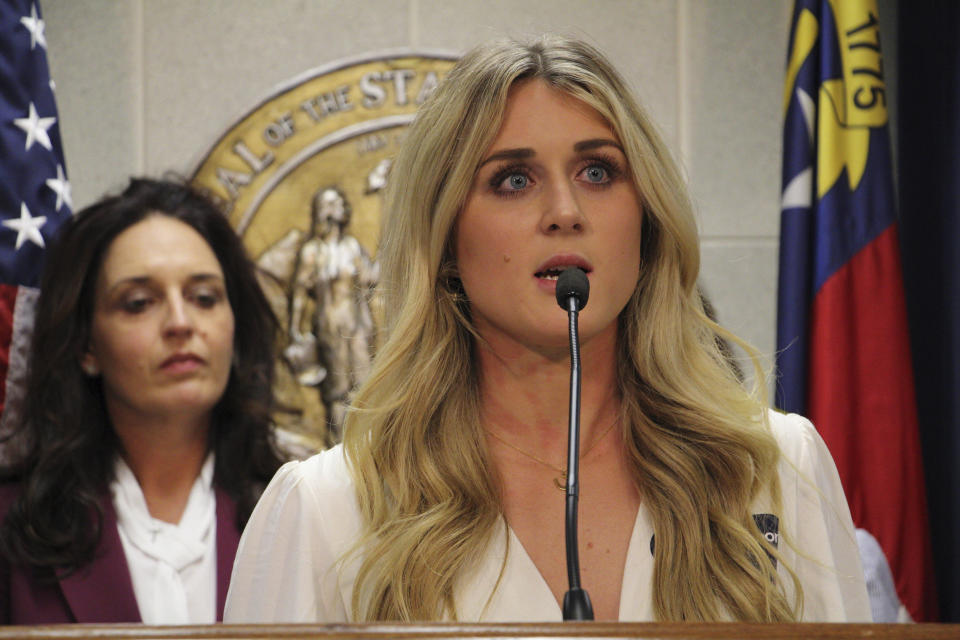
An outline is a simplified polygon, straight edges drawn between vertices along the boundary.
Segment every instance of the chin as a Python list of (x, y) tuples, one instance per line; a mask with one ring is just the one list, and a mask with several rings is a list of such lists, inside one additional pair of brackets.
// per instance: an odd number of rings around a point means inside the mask
[(546, 352), (561, 352), (569, 357), (569, 333), (565, 328), (562, 332), (554, 331), (544, 331), (528, 338), (524, 343), (529, 347), (537, 351)]
[(220, 395), (209, 393), (181, 393), (163, 399), (162, 403), (164, 412), (170, 414), (201, 415), (205, 413), (210, 413), (220, 400)]

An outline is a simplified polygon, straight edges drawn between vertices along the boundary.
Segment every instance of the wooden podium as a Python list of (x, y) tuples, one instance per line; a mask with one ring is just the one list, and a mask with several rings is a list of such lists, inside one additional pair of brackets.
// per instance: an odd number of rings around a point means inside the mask
[(706, 640), (712, 639), (805, 640), (822, 638), (829, 639), (913, 640), (960, 639), (960, 625), (918, 624), (819, 624), (665, 623), (609, 623), (577, 622), (572, 623), (516, 624), (388, 624), (366, 625), (246, 625), (169, 626), (121, 625), (71, 625), (0, 627), (0, 640), (19, 638), (34, 640), (100, 639), (106, 640), (288, 640), (326, 639), (333, 640), (387, 639), (407, 640), (422, 639), (439, 640), (469, 638), (529, 639), (564, 638), (596, 639), (605, 638), (648, 638)]

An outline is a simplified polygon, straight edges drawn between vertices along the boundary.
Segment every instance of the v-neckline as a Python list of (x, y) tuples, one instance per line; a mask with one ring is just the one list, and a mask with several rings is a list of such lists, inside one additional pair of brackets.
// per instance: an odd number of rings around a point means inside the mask
[[(460, 604), (479, 607), (474, 616), (466, 616), (462, 618), (493, 621), (539, 621), (562, 620), (562, 609), (545, 579), (509, 523), (502, 519), (507, 535), (495, 533), (489, 552), (478, 573), (464, 585), (464, 596)], [(647, 573), (652, 575), (652, 556), (649, 543), (652, 535), (652, 528), (642, 503), (638, 507), (626, 555), (620, 591), (618, 621), (637, 620), (649, 620), (651, 604), (648, 593), (645, 599), (643, 591), (648, 590), (638, 572), (643, 572), (644, 552), (651, 569)], [(501, 576), (501, 565), (505, 553), (508, 554)], [(513, 592), (519, 597), (511, 599), (508, 592)], [(558, 560), (565, 561), (562, 555)]]

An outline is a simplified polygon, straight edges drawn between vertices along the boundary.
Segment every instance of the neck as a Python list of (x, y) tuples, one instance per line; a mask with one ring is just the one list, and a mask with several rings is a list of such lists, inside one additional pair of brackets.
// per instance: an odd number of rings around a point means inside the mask
[(185, 508), (195, 480), (199, 475), (208, 452), (209, 414), (201, 417), (168, 416), (160, 417), (139, 417), (135, 420), (111, 410), (111, 421), (121, 443), (121, 453), (139, 483), (150, 513), (154, 518), (173, 523), (179, 522)]
[[(508, 345), (485, 344), (476, 346), (480, 373), (481, 420), (485, 429), (528, 451), (539, 451), (543, 458), (559, 464), (565, 460), (569, 411), (570, 371), (569, 351), (565, 349), (549, 354)], [(620, 406), (616, 377), (616, 326), (581, 343), (581, 447), (588, 447), (598, 438), (603, 436), (619, 415)]]

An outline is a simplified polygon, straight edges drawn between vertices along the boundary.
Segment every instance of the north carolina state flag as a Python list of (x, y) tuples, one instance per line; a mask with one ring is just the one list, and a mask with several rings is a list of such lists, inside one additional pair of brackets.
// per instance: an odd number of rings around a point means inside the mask
[(797, 0), (794, 8), (784, 100), (785, 119), (778, 311), (778, 406), (811, 417), (835, 458), (856, 525), (872, 533), (887, 555), (901, 600), (915, 620), (928, 621), (936, 619), (934, 582), (901, 267), (887, 125), (886, 99), (876, 0)]

